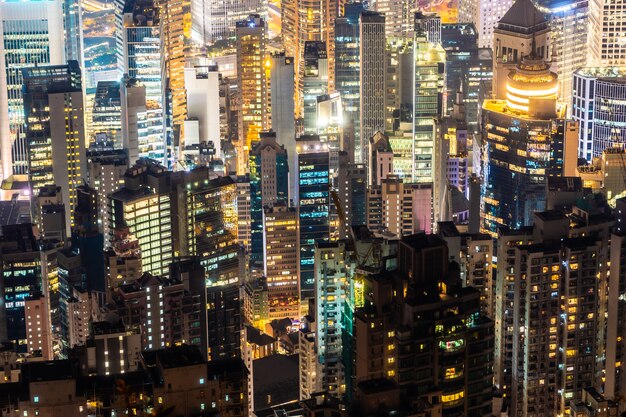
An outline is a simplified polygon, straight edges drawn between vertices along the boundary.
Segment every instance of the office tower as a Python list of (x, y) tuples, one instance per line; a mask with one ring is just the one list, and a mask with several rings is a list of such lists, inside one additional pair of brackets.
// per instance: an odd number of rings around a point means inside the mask
[(249, 175), (245, 175), (241, 176), (233, 176), (237, 187), (237, 206), (238, 228), (238, 239), (239, 243), (245, 250), (247, 255), (251, 252), (251, 210), (250, 187), (250, 179)]
[[(150, 160), (141, 160), (126, 172), (124, 179), (124, 187), (109, 195), (109, 229), (112, 234), (110, 242), (115, 246), (115, 231), (127, 230), (130, 235), (137, 239), (140, 253), (143, 271), (156, 275), (163, 275), (167, 273), (169, 264), (172, 258), (173, 237), (172, 228), (172, 200), (169, 187), (169, 174), (164, 167)], [(127, 237), (120, 236), (123, 241), (127, 241)]]
[[(2, 178), (7, 179), (13, 174), (28, 174), (28, 149), (25, 135), (26, 121), (24, 116), (22, 68), (38, 65), (60, 65), (65, 63), (62, 1), (32, 2), (5, 2), (0, 5), (0, 51), (5, 58), (0, 64), (0, 135), (2, 167)], [(28, 54), (23, 53), (28, 50)]]
[(275, 132), (262, 132), (260, 140), (253, 147), (250, 153), (250, 201), (251, 223), (251, 262), (262, 262), (264, 249), (263, 248), (264, 232), (263, 215), (264, 209), (278, 203), (288, 204), (288, 156), (284, 148), (277, 144)]
[(87, 151), (88, 176), (89, 184), (97, 191), (98, 205), (98, 210), (97, 223), (99, 231), (104, 235), (104, 247), (108, 247), (110, 243), (111, 232), (109, 219), (108, 200), (108, 196), (112, 193), (116, 191), (124, 185), (124, 175), (128, 167), (128, 158), (125, 150), (119, 149), (120, 150), (100, 151)]
[(433, 182), (433, 147), (436, 134), (434, 118), (440, 117), (444, 113), (445, 97), (442, 97), (442, 91), (445, 91), (445, 52), (441, 46), (428, 42), (423, 34), (416, 33), (414, 41), (414, 53), (415, 65), (413, 89), (414, 94), (413, 105), (413, 134), (414, 138), (413, 153), (413, 167), (412, 182)]
[(414, 32), (420, 32), (426, 35), (428, 42), (436, 44), (440, 44), (442, 41), (442, 26), (441, 17), (436, 13), (428, 13), (416, 12), (414, 15)]
[(367, 192), (367, 228), (374, 232), (380, 232), (387, 231), (399, 237), (413, 234), (419, 231), (432, 232), (432, 185), (424, 183), (405, 183), (396, 176), (390, 175), (382, 181), (380, 186), (370, 186)]
[(572, 176), (576, 160), (576, 147), (571, 141), (576, 141), (577, 131), (576, 124), (564, 119), (564, 107), (557, 107), (556, 98), (558, 86), (557, 75), (549, 70), (543, 59), (531, 55), (524, 57), (508, 77), (507, 90), (507, 100), (486, 100), (483, 105), (483, 139), (488, 145), (486, 156), (486, 172), (483, 193), (484, 197), (483, 218), (485, 231), (495, 236), (498, 227), (505, 226), (516, 228), (532, 223), (532, 212), (545, 210), (547, 176)]
[[(124, 77), (121, 82), (121, 121), (122, 147), (127, 151), (129, 166), (133, 165), (142, 157), (147, 157), (150, 153), (152, 139), (150, 134), (151, 128), (154, 124), (153, 122), (159, 118), (159, 109), (148, 108), (146, 97), (146, 88), (144, 84), (136, 79), (131, 79)], [(157, 122), (157, 130), (160, 129)]]
[[(271, 125), (272, 129), (276, 134), (277, 143), (283, 146), (287, 152), (289, 166), (294, 167), (297, 165), (297, 159), (295, 139), (295, 105), (294, 101), (295, 87), (295, 75), (294, 58), (285, 55), (285, 53), (275, 53), (270, 56), (270, 78), (271, 112)], [(295, 201), (297, 197), (296, 193), (297, 173), (295, 169), (291, 169), (289, 179), (289, 199)]]
[(572, 118), (580, 124), (578, 147), (578, 157), (586, 159), (590, 161), (601, 156), (604, 150), (611, 147), (624, 147), (626, 131), (621, 125), (626, 119), (626, 109), (620, 98), (626, 94), (626, 86), (624, 82), (626, 74), (620, 67), (586, 67), (577, 70), (573, 75), (572, 104)]
[(32, 192), (36, 195), (42, 186), (55, 184), (60, 186), (64, 205), (66, 209), (66, 224), (68, 228), (73, 224), (73, 213), (76, 203), (76, 189), (86, 175), (85, 151), (84, 112), (80, 69), (76, 61), (70, 61), (67, 65), (57, 66), (42, 66), (23, 69), (24, 114), (27, 120), (25, 135), (28, 145), (29, 179)]
[(207, 167), (199, 167), (189, 172), (179, 171), (172, 176), (172, 213), (178, 213), (179, 220), (172, 224), (174, 251), (181, 256), (195, 256), (206, 269), (207, 286), (238, 285), (241, 279), (239, 254), (238, 229), (237, 183), (230, 177), (210, 178), (211, 173)]
[(243, 303), (242, 312), (244, 320), (244, 323), (249, 323), (257, 329), (261, 329), (265, 327), (266, 324), (270, 322), (269, 315), (269, 311), (268, 288), (267, 283), (264, 277), (260, 277), (251, 280), (245, 283), (243, 289)]
[(334, 44), (335, 40), (334, 31), (334, 23), (338, 9), (344, 1), (336, 2), (328, 0), (287, 0), (281, 3), (282, 34), (286, 55), (294, 57), (295, 79), (295, 108), (297, 117), (302, 117), (303, 99), (302, 85), (305, 69), (305, 61), (304, 54), (306, 41), (322, 41), (326, 43), (329, 70), (328, 81), (328, 89), (332, 90), (334, 83)]
[(298, 182), (300, 237), (300, 298), (302, 302), (314, 296), (314, 243), (319, 240), (328, 241), (330, 237), (330, 152), (326, 146), (310, 137), (304, 136), (296, 140), (298, 156)]
[(444, 240), (434, 235), (418, 234), (405, 237), (399, 242), (396, 259), (398, 268), (394, 271), (383, 267), (380, 273), (363, 277), (364, 295), (363, 306), (356, 309), (354, 316), (354, 396), (360, 407), (359, 415), (381, 412), (374, 397), (382, 395), (390, 399), (399, 394), (403, 400), (388, 405), (389, 409), (409, 408), (408, 402), (421, 400), (434, 406), (433, 397), (443, 406), (439, 410), (442, 416), (465, 415), (488, 415), (491, 411), (491, 396), (493, 352), (493, 322), (481, 312), (479, 292), (471, 288), (463, 288), (450, 263), (448, 249)]
[(156, 4), (159, 8), (162, 21), (161, 31), (163, 47), (163, 54), (165, 58), (165, 69), (164, 74), (166, 78), (165, 90), (167, 99), (166, 112), (166, 142), (168, 167), (172, 168), (178, 159), (178, 144), (184, 140), (184, 123), (187, 118), (187, 108), (185, 80), (185, 69), (191, 36), (190, 24), (191, 16), (191, 0), (159, 0)]
[(473, 131), (478, 131), (479, 109), (482, 102), (479, 98), (482, 89), (491, 89), (493, 78), (493, 60), (491, 48), (478, 48), (476, 28), (471, 24), (460, 24), (442, 25), (442, 46), (446, 52), (445, 70), (446, 74), (446, 110), (448, 114), (452, 111), (457, 92), (462, 91), (465, 108), (464, 118)]
[(340, 317), (343, 310), (346, 298), (350, 294), (346, 292), (353, 270), (346, 252), (345, 242), (315, 242), (315, 294), (316, 304), (315, 309), (317, 328), (316, 343), (318, 358), (320, 365), (318, 371), (322, 389), (337, 397), (343, 395), (345, 388), (345, 378), (343, 366), (341, 359), (343, 351)]
[(398, 129), (400, 123), (411, 120), (411, 111), (413, 100), (413, 88), (414, 56), (413, 39), (410, 37), (395, 37), (387, 39), (386, 52), (385, 109), (385, 131), (392, 132)]
[[(143, 85), (145, 89), (145, 104), (146, 108), (145, 125), (145, 130), (140, 131), (139, 157), (153, 159), (167, 166), (166, 143), (166, 112), (165, 85), (166, 79), (162, 76), (165, 69), (165, 58), (161, 51), (164, 45), (163, 32), (163, 22), (161, 18), (159, 9), (152, 0), (128, 0), (124, 8), (123, 19), (124, 26), (123, 33), (123, 74), (128, 75), (128, 81), (123, 80), (127, 89), (131, 86)], [(131, 151), (129, 155), (131, 164), (135, 162)], [(127, 119), (123, 117), (122, 121), (123, 127)]]
[(220, 40), (225, 40), (235, 36), (236, 27), (236, 23), (247, 18), (250, 14), (258, 14), (262, 16), (266, 14), (264, 2), (257, 0), (227, 0), (223, 1), (205, 0), (191, 0), (191, 39), (196, 46), (200, 48), (210, 45)]
[(624, 17), (626, 14), (626, 5), (623, 1), (617, 0), (598, 0), (591, 3), (589, 8), (590, 30), (590, 46), (596, 50), (596, 62), (588, 62), (588, 65), (609, 66), (622, 66), (626, 64), (626, 51), (620, 39), (620, 34), (624, 25)]
[(300, 313), (299, 269), (300, 271), (299, 248), (300, 241), (297, 212), (295, 208), (289, 207), (285, 204), (276, 203), (272, 207), (264, 209), (264, 266), (265, 276), (267, 280), (268, 314), (268, 319), (299, 318)]
[(493, 32), (498, 22), (515, 2), (515, 0), (459, 0), (459, 22), (464, 23), (473, 23), (478, 31), (478, 37), (479, 47), (484, 48), (490, 48), (493, 44)]
[(326, 47), (326, 43), (321, 41), (307, 41), (304, 45), (304, 74), (302, 80), (303, 117), (304, 121), (304, 133), (309, 134), (315, 134), (318, 132), (317, 119), (317, 98), (328, 93), (328, 84), (329, 66)]
[(550, 39), (550, 29), (545, 15), (539, 10), (531, 0), (517, 0), (498, 22), (494, 30), (493, 45), (488, 45), (493, 48), (493, 91), (496, 99), (506, 99), (506, 87), (508, 74), (520, 62), (523, 57), (533, 53), (549, 62), (553, 57), (553, 51)]
[(385, 130), (385, 61), (384, 57), (386, 45), (385, 38), (385, 16), (375, 12), (365, 11), (361, 13), (359, 27), (360, 93), (360, 119), (359, 123), (360, 135), (360, 142), (355, 144), (355, 161), (367, 163), (366, 158), (368, 154), (367, 150), (370, 138), (377, 132)]
[(65, 55), (67, 60), (76, 60), (83, 68), (83, 44), (82, 21), (82, 8), (80, 2), (76, 0), (63, 0), (63, 20), (65, 35)]
[[(549, 26), (551, 31), (550, 38), (553, 59), (556, 65), (556, 72), (559, 78), (558, 90), (559, 100), (567, 105), (571, 102), (573, 73), (578, 69), (594, 63), (597, 59), (594, 53), (593, 42), (593, 27), (590, 23), (590, 15), (595, 5), (585, 0), (571, 0), (564, 8), (562, 2), (558, 0), (537, 0), (536, 4), (538, 9), (547, 16)], [(571, 112), (569, 107), (567, 113), (569, 117)]]
[(120, 83), (116, 81), (100, 81), (97, 85), (93, 105), (91, 129), (92, 135), (89, 139), (90, 148), (119, 149), (123, 147), (122, 134), (122, 122), (121, 118), (122, 104), (120, 94)]
[(385, 16), (385, 36), (397, 36), (410, 35), (414, 28), (414, 24), (413, 22), (415, 10), (417, 3), (403, 0), (379, 0), (372, 3), (370, 10), (381, 14)]
[(267, 84), (268, 80), (266, 42), (266, 21), (258, 15), (250, 15), (246, 20), (238, 21), (236, 30), (237, 46), (237, 70), (238, 84), (241, 96), (241, 106), (237, 146), (238, 174), (243, 176), (247, 171), (248, 154), (254, 143), (259, 140), (259, 132), (269, 129), (269, 113)]
[(360, 95), (360, 53), (359, 44), (360, 40), (359, 19), (364, 7), (363, 2), (345, 4), (343, 15), (335, 20), (335, 66), (334, 70), (335, 82), (335, 90), (339, 92), (343, 103), (344, 117), (344, 126), (351, 126), (354, 131), (354, 143), (360, 143), (359, 115)]
[(213, 144), (215, 158), (221, 159), (220, 109), (219, 96), (219, 75), (218, 68), (214, 66), (197, 66), (193, 68), (185, 68), (184, 72), (187, 106), (187, 119), (185, 123), (185, 134), (184, 143), (186, 150), (191, 146), (199, 146), (202, 142)]

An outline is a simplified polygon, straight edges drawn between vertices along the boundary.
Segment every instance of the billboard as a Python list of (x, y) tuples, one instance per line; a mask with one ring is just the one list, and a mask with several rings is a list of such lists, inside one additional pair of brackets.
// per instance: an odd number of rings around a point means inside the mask
[(442, 23), (458, 23), (458, 0), (417, 0), (418, 10), (426, 12), (435, 12), (441, 17)]

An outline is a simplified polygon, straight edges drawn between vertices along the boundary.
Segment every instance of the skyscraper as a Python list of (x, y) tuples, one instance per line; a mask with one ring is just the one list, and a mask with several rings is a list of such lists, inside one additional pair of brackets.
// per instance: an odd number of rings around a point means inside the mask
[(166, 133), (167, 120), (166, 113), (167, 105), (165, 95), (165, 84), (167, 80), (163, 75), (165, 68), (165, 57), (162, 51), (164, 45), (163, 32), (163, 22), (161, 18), (159, 9), (153, 0), (128, 0), (124, 8), (123, 19), (123, 73), (145, 85), (146, 103), (146, 129), (141, 131), (140, 135), (145, 137), (146, 146), (139, 146), (139, 157), (151, 158), (167, 166)]
[(507, 100), (486, 100), (483, 105), (483, 139), (487, 144), (483, 218), (485, 230), (494, 236), (500, 226), (518, 228), (532, 223), (532, 212), (545, 210), (546, 194), (546, 181), (549, 176), (564, 176), (573, 175), (576, 162), (576, 147), (572, 140), (577, 141), (577, 126), (565, 119), (565, 108), (557, 106), (558, 77), (541, 58), (533, 54), (523, 58), (514, 71), (508, 75)]
[(385, 127), (385, 61), (384, 57), (386, 45), (385, 38), (385, 16), (375, 12), (363, 11), (360, 16), (359, 30), (360, 80), (360, 120), (359, 124), (360, 134), (360, 142), (355, 144), (355, 162), (367, 162), (369, 139), (378, 131), (384, 131)]
[(477, 29), (479, 34), (478, 37), (479, 47), (488, 48), (492, 47), (493, 43), (493, 31), (499, 21), (516, 0), (459, 0), (459, 22), (466, 23), (466, 22), (473, 23)]
[[(597, 30), (592, 25), (591, 14), (595, 4), (586, 0), (572, 0), (565, 3), (559, 0), (536, 0), (538, 10), (546, 15), (551, 32), (550, 39), (553, 60), (555, 64), (558, 77), (558, 96), (560, 101), (568, 106), (571, 102), (573, 73), (580, 68), (594, 63), (597, 59), (597, 54), (593, 47), (593, 31)], [(567, 107), (567, 115), (571, 115), (571, 109)]]
[(573, 75), (572, 104), (572, 118), (580, 123), (578, 147), (578, 157), (590, 160), (600, 157), (605, 149), (616, 146), (622, 148), (626, 142), (626, 128), (624, 124), (626, 120), (626, 107), (622, 99), (626, 93), (626, 71), (619, 67), (585, 67), (577, 70)]
[(55, 184), (60, 187), (66, 211), (66, 224), (68, 228), (73, 224), (73, 212), (76, 205), (76, 190), (86, 176), (84, 116), (84, 111), (80, 69), (76, 61), (70, 61), (67, 65), (57, 66), (42, 66), (22, 69), (24, 84), (24, 113), (26, 120), (26, 129), (25, 136), (28, 144), (29, 180), (32, 192), (36, 195), (41, 187)]
[(267, 60), (266, 42), (267, 30), (265, 20), (259, 15), (250, 15), (246, 20), (238, 21), (236, 25), (237, 53), (237, 75), (241, 98), (241, 114), (239, 122), (239, 129), (237, 143), (237, 158), (238, 164), (237, 173), (241, 175), (245, 174), (249, 155), (252, 145), (258, 141), (260, 132), (269, 128), (269, 118), (270, 114), (268, 104), (268, 73), (266, 65), (272, 63)]
[(298, 179), (300, 238), (300, 281), (301, 302), (314, 296), (314, 251), (316, 240), (328, 241), (330, 237), (330, 152), (327, 145), (320, 143), (317, 136), (303, 136), (297, 140), (298, 164)]
[(269, 312), (269, 320), (300, 317), (300, 308), (299, 273), (300, 269), (299, 252), (299, 238), (298, 215), (295, 208), (291, 208), (283, 203), (278, 203), (264, 210), (264, 270), (267, 281)]
[(264, 7), (264, 3), (260, 0), (191, 0), (191, 39), (197, 46), (202, 47), (212, 44), (219, 40), (232, 38), (235, 34), (236, 22), (246, 19), (249, 15), (254, 14), (265, 15)]
[(360, 130), (359, 126), (360, 118), (359, 112), (360, 98), (360, 51), (359, 46), (360, 38), (359, 17), (364, 8), (363, 3), (356, 2), (344, 5), (344, 14), (335, 20), (335, 66), (334, 70), (335, 80), (335, 88), (341, 95), (344, 113), (344, 126), (350, 126), (354, 132), (354, 143), (360, 143)]
[(57, 0), (39, 2), (4, 2), (0, 4), (0, 51), (5, 58), (0, 63), (0, 145), (2, 165), (2, 178), (6, 179), (13, 174), (26, 174), (28, 170), (28, 153), (24, 130), (25, 126), (24, 109), (22, 98), (22, 68), (38, 65), (62, 65), (65, 61), (62, 2)]
[(251, 217), (251, 261), (261, 262), (263, 258), (264, 225), (263, 218), (264, 209), (269, 208), (277, 203), (288, 204), (288, 155), (284, 148), (277, 144), (276, 134), (272, 132), (262, 132), (260, 141), (254, 145), (250, 153), (250, 195)]
[(433, 182), (433, 150), (436, 133), (435, 128), (435, 118), (442, 116), (445, 102), (445, 52), (441, 46), (429, 42), (424, 33), (416, 32), (414, 43), (414, 63), (413, 134), (414, 138), (413, 153), (413, 182)]
[(116, 81), (102, 81), (97, 84), (94, 100), (92, 115), (92, 130), (93, 136), (89, 138), (90, 143), (90, 147), (99, 148), (110, 149), (114, 148), (119, 149), (123, 147), (122, 139), (121, 112), (120, 83)]
[(169, 174), (164, 167), (152, 161), (143, 160), (131, 167), (127, 172), (124, 178), (124, 186), (109, 196), (110, 241), (115, 245), (116, 232), (127, 230), (130, 236), (120, 236), (127, 241), (137, 239), (140, 252), (143, 272), (148, 272), (154, 275), (163, 275), (167, 273), (172, 258), (173, 236), (171, 218), (172, 204), (169, 186)]
[(218, 68), (214, 66), (197, 66), (193, 68), (185, 68), (184, 72), (187, 106), (187, 119), (186, 123), (192, 123), (197, 124), (197, 135), (193, 135), (189, 128), (185, 130), (185, 146), (198, 145), (203, 142), (212, 143), (215, 150), (215, 157), (220, 160), (222, 154), (221, 147), (219, 92), (219, 75)]
[[(283, 53), (271, 54), (270, 60), (271, 64), (270, 73), (271, 109), (271, 125), (272, 129), (276, 134), (277, 143), (283, 146), (287, 152), (289, 160), (289, 164), (292, 168), (297, 166), (297, 158), (295, 138), (295, 105), (294, 101), (295, 87), (295, 73), (294, 58), (287, 56)], [(289, 177), (289, 199), (297, 201), (297, 173), (295, 169), (291, 169)]]
[(328, 93), (328, 86), (329, 66), (327, 54), (326, 43), (321, 41), (306, 41), (304, 48), (304, 75), (302, 79), (303, 112), (304, 126), (304, 133), (311, 134), (318, 134), (317, 105), (318, 97)]
[(295, 100), (296, 116), (302, 117), (303, 101), (302, 85), (305, 68), (305, 61), (304, 54), (306, 41), (321, 41), (326, 42), (329, 71), (329, 89), (332, 89), (334, 81), (334, 21), (337, 16), (337, 12), (343, 1), (336, 2), (329, 0), (286, 0), (281, 2), (282, 32), (283, 41), (286, 53), (295, 58), (295, 81), (296, 89)]

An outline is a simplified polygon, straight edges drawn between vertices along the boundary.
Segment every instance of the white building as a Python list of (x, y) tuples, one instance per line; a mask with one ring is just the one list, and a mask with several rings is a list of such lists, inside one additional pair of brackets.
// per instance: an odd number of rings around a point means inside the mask
[[(59, 65), (65, 63), (62, 1), (56, 0), (36, 2), (0, 2), (0, 55), (5, 58), (0, 60), (0, 155), (2, 166), (2, 181), (13, 174), (26, 174), (28, 170), (28, 155), (25, 137), (25, 125), (22, 95), (22, 81), (21, 68), (30, 67), (36, 65)], [(23, 53), (27, 49), (29, 53)]]
[(515, 0), (459, 0), (459, 22), (464, 22), (473, 23), (476, 27), (478, 31), (478, 46), (481, 48), (491, 48), (493, 44), (493, 31), (499, 21), (513, 4)]
[[(221, 159), (220, 128), (219, 83), (219, 74), (216, 66), (201, 66), (192, 68), (185, 68), (185, 86), (187, 93), (187, 120), (185, 123), (185, 146), (194, 145), (198, 145), (202, 142), (212, 142), (215, 150), (216, 158)], [(188, 124), (198, 124), (197, 129), (187, 129)], [(197, 135), (190, 134), (195, 131)]]
[(626, 141), (626, 105), (623, 100), (626, 95), (626, 69), (622, 67), (585, 67), (576, 71), (573, 76), (572, 103), (572, 118), (580, 123), (579, 136), (578, 157), (587, 159), (588, 161), (601, 156), (604, 149), (617, 145), (622, 147)]

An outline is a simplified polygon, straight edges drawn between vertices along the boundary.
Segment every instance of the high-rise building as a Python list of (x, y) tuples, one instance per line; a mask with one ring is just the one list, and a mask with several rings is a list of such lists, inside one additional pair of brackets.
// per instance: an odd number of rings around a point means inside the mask
[(329, 66), (327, 54), (326, 43), (321, 41), (306, 41), (304, 47), (304, 75), (302, 79), (302, 89), (304, 129), (304, 134), (318, 134), (317, 105), (318, 97), (328, 93), (328, 84)]
[[(555, 61), (556, 72), (558, 76), (558, 95), (561, 102), (569, 106), (572, 98), (572, 85), (573, 73), (579, 68), (594, 64), (597, 59), (593, 46), (593, 27), (591, 19), (594, 3), (586, 0), (572, 0), (565, 3), (559, 0), (537, 0), (536, 5), (539, 11), (547, 16), (550, 32), (550, 39), (552, 60)], [(567, 115), (569, 116), (571, 112), (568, 106)]]
[(91, 151), (87, 152), (88, 173), (89, 184), (96, 190), (98, 201), (98, 211), (97, 222), (99, 231), (104, 235), (104, 248), (109, 247), (111, 234), (109, 218), (108, 201), (108, 196), (112, 193), (116, 191), (124, 185), (124, 175), (128, 167), (128, 159), (126, 151), (121, 150), (99, 151)]
[(626, 142), (626, 128), (624, 124), (626, 120), (626, 107), (621, 99), (626, 93), (626, 72), (623, 68), (615, 67), (586, 67), (577, 70), (573, 76), (572, 105), (572, 118), (580, 124), (578, 147), (578, 157), (586, 159), (590, 161), (601, 156), (604, 150), (611, 147), (623, 147)]
[(426, 35), (427, 41), (434, 44), (442, 44), (442, 26), (441, 17), (436, 13), (430, 13), (416, 12), (414, 15), (414, 32), (420, 32)]
[(326, 42), (329, 72), (328, 81), (330, 91), (334, 84), (334, 44), (335, 40), (334, 31), (334, 22), (343, 3), (343, 0), (337, 2), (329, 0), (286, 0), (281, 3), (281, 25), (283, 41), (287, 56), (294, 57), (295, 79), (295, 108), (297, 117), (302, 117), (303, 103), (302, 85), (305, 68), (305, 61), (304, 54), (306, 41), (321, 41)]
[(314, 251), (316, 240), (328, 241), (330, 237), (330, 208), (331, 202), (330, 197), (330, 152), (327, 146), (306, 136), (297, 139), (298, 165), (298, 179), (300, 242), (300, 283), (301, 301), (303, 302), (314, 295)]
[(161, 34), (163, 47), (163, 54), (165, 58), (165, 69), (163, 73), (166, 80), (165, 88), (166, 102), (165, 111), (166, 123), (166, 158), (167, 166), (171, 168), (175, 165), (179, 155), (179, 144), (185, 140), (184, 123), (187, 118), (187, 99), (185, 83), (185, 69), (191, 37), (191, 0), (157, 0), (156, 4), (159, 8), (162, 22)]
[(344, 304), (349, 293), (349, 282), (354, 271), (346, 252), (345, 241), (337, 242), (315, 242), (315, 296), (316, 304), (315, 308), (317, 328), (316, 343), (319, 365), (318, 376), (321, 380), (321, 389), (335, 396), (342, 396), (345, 391), (345, 377), (342, 361), (343, 350), (341, 326), (341, 315), (344, 309)]
[(103, 149), (119, 149), (123, 147), (122, 136), (122, 124), (121, 115), (122, 109), (120, 83), (116, 81), (100, 81), (97, 85), (93, 104), (91, 128), (91, 132), (92, 136), (88, 138), (90, 147)]
[(360, 38), (359, 17), (364, 8), (363, 2), (345, 4), (343, 15), (335, 20), (335, 66), (334, 70), (335, 82), (335, 90), (341, 94), (344, 113), (344, 126), (351, 126), (354, 132), (353, 144), (360, 143), (360, 131), (359, 127), (360, 117), (359, 113), (360, 99), (360, 51), (359, 46)]
[[(139, 157), (153, 159), (167, 166), (166, 132), (167, 120), (167, 102), (165, 92), (165, 85), (167, 78), (162, 76), (165, 70), (165, 57), (162, 51), (164, 45), (163, 32), (163, 23), (159, 9), (153, 0), (128, 0), (124, 6), (123, 21), (124, 26), (122, 40), (123, 73), (128, 75), (129, 81), (126, 85), (140, 83), (145, 87), (145, 104), (146, 108), (145, 127), (139, 131), (140, 140)], [(130, 152), (131, 164), (135, 162)]]
[(423, 406), (441, 404), (438, 415), (447, 416), (489, 415), (492, 407), (493, 322), (480, 311), (480, 296), (477, 290), (463, 287), (450, 265), (448, 249), (444, 240), (434, 235), (417, 234), (403, 238), (399, 243), (396, 259), (397, 269), (387, 262), (380, 273), (363, 277), (362, 284), (364, 288), (362, 306), (357, 308), (354, 314), (353, 356), (354, 360), (354, 394), (361, 416), (380, 413), (381, 402), (374, 400), (385, 396), (388, 408), (397, 410), (404, 408), (412, 401), (422, 401)]
[[(271, 114), (271, 125), (272, 129), (276, 134), (277, 143), (283, 146), (287, 152), (289, 166), (293, 167), (297, 166), (297, 158), (295, 138), (296, 133), (295, 120), (295, 105), (294, 101), (295, 87), (295, 73), (294, 58), (287, 56), (283, 53), (271, 54), (270, 61), (271, 65), (270, 70)], [(289, 199), (294, 201), (297, 200), (297, 173), (295, 169), (291, 169), (289, 176)]]
[(216, 41), (229, 39), (235, 36), (236, 23), (247, 18), (251, 14), (265, 15), (265, 3), (260, 0), (224, 0), (220, 1), (210, 0), (191, 0), (191, 40), (199, 47), (203, 47), (215, 43)]
[(413, 137), (414, 141), (413, 150), (413, 182), (433, 182), (433, 152), (436, 133), (435, 124), (435, 119), (444, 115), (445, 97), (445, 59), (446, 54), (440, 44), (436, 45), (429, 42), (423, 33), (416, 32), (414, 43), (414, 59), (415, 64), (413, 90), (414, 95), (413, 102)]
[(378, 131), (385, 131), (385, 51), (386, 47), (385, 34), (385, 16), (375, 12), (365, 11), (360, 14), (359, 33), (360, 81), (360, 115), (359, 128), (360, 142), (354, 144), (355, 162), (367, 162), (369, 139)]
[(403, 0), (379, 0), (372, 3), (371, 10), (384, 15), (385, 17), (385, 36), (399, 36), (408, 35), (414, 30), (413, 20), (415, 11), (417, 4), (414, 2)]
[(549, 62), (552, 58), (553, 51), (550, 40), (550, 30), (546, 16), (538, 10), (532, 0), (517, 0), (497, 23), (494, 33), (493, 45), (488, 45), (493, 48), (493, 91), (496, 99), (506, 99), (507, 74), (520, 62), (523, 57), (533, 53)]
[(442, 25), (442, 46), (446, 52), (445, 72), (446, 76), (446, 113), (450, 114), (453, 108), (457, 92), (462, 92), (465, 109), (464, 118), (473, 132), (478, 130), (479, 111), (481, 102), (479, 98), (484, 89), (490, 89), (493, 79), (493, 56), (490, 48), (478, 48), (476, 28), (471, 24), (459, 24)]
[(45, 293), (50, 294), (50, 289), (58, 291), (58, 276), (56, 256), (56, 248), (40, 248), (34, 236), (32, 224), (3, 226), (2, 253), (3, 298), (4, 309), (0, 310), (0, 316), (3, 320), (0, 324), (0, 334), (3, 339), (12, 342), (18, 352), (26, 352), (27, 344), (27, 327), (25, 301), (29, 296), (39, 293)]
[(387, 231), (399, 237), (413, 234), (419, 231), (432, 232), (432, 183), (405, 183), (396, 176), (390, 175), (382, 181), (380, 186), (370, 186), (367, 192), (367, 225), (370, 230), (376, 232)]
[(300, 317), (300, 308), (299, 273), (300, 269), (299, 250), (300, 241), (297, 210), (284, 204), (275, 204), (270, 208), (264, 209), (264, 266), (265, 276), (267, 280), (268, 314), (270, 320), (277, 319)]
[(268, 71), (267, 64), (271, 65), (271, 61), (268, 61), (266, 46), (267, 29), (265, 20), (259, 15), (250, 15), (247, 19), (237, 22), (236, 32), (237, 44), (237, 75), (241, 98), (241, 106), (237, 144), (237, 157), (238, 165), (237, 172), (240, 176), (246, 173), (248, 157), (254, 143), (259, 140), (259, 133), (268, 129), (270, 112), (268, 104)]
[(193, 68), (185, 68), (184, 73), (186, 94), (187, 114), (184, 143), (186, 149), (192, 146), (196, 146), (203, 142), (212, 143), (215, 153), (215, 158), (221, 159), (220, 107), (219, 94), (219, 73), (216, 66), (197, 66)]
[(532, 223), (532, 212), (545, 210), (547, 178), (551, 176), (573, 176), (577, 159), (576, 155), (577, 125), (565, 119), (565, 109), (557, 106), (558, 77), (550, 69), (543, 59), (532, 54), (523, 58), (514, 70), (509, 73), (507, 87), (507, 100), (486, 100), (483, 105), (483, 139), (487, 144), (485, 175), (483, 217), (485, 230), (495, 236), (498, 227), (503, 226), (518, 228)]
[(3, 181), (13, 174), (26, 174), (28, 170), (28, 149), (25, 134), (26, 122), (22, 94), (22, 68), (38, 65), (60, 65), (66, 62), (64, 45), (63, 16), (63, 3), (59, 0), (41, 2), (3, 2), (0, 6), (0, 51), (5, 58), (0, 63), (0, 145)]
[(479, 47), (484, 48), (490, 48), (493, 44), (493, 32), (498, 22), (515, 2), (515, 0), (459, 0), (459, 22), (464, 23), (473, 23), (478, 31), (478, 37)]
[(597, 0), (590, 3), (590, 22), (595, 30), (589, 34), (595, 39), (589, 43), (599, 50), (598, 62), (589, 62), (590, 65), (609, 66), (622, 66), (626, 64), (626, 50), (621, 39), (621, 34), (626, 23), (626, 3), (620, 0)]
[[(137, 239), (143, 271), (156, 275), (163, 275), (167, 273), (173, 255), (172, 208), (172, 202), (169, 186), (169, 175), (164, 167), (150, 160), (142, 160), (127, 171), (124, 177), (124, 187), (109, 195), (109, 220), (110, 240), (115, 247), (115, 231), (128, 230), (133, 239)], [(128, 237), (120, 236), (123, 242), (129, 242)]]
[(250, 195), (251, 217), (251, 261), (256, 262), (262, 262), (263, 258), (264, 235), (265, 231), (263, 219), (264, 209), (278, 203), (288, 204), (288, 155), (284, 148), (277, 143), (276, 134), (272, 132), (262, 132), (260, 140), (253, 147), (250, 153)]
[(41, 66), (23, 69), (24, 114), (26, 118), (26, 128), (25, 135), (28, 145), (29, 179), (32, 192), (36, 195), (41, 187), (54, 184), (60, 187), (63, 201), (66, 211), (66, 227), (73, 225), (73, 214), (76, 203), (76, 188), (81, 185), (86, 174), (84, 116), (83, 96), (81, 84), (81, 73), (77, 61), (70, 61), (67, 65), (57, 66)]

